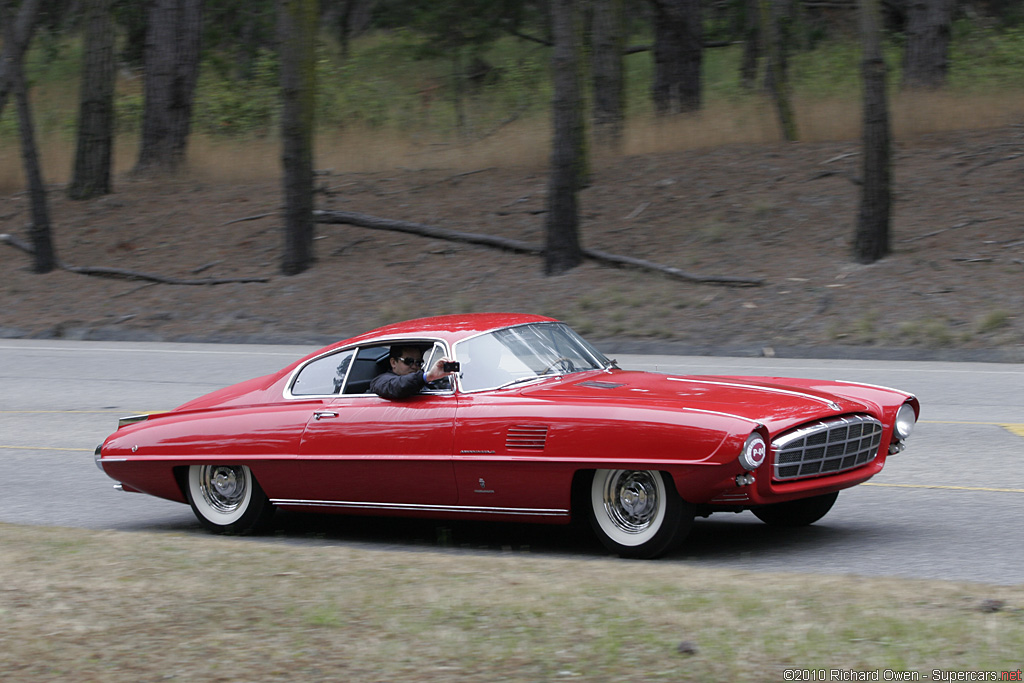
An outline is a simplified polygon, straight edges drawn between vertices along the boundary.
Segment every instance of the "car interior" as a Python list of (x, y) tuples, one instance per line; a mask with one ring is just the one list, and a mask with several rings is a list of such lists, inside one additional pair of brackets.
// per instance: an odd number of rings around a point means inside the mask
[[(349, 376), (343, 394), (363, 394), (369, 392), (369, 387), (374, 377), (388, 371), (390, 367), (389, 358), (390, 344), (385, 346), (370, 346), (360, 348), (349, 371)], [(423, 348), (424, 368), (428, 368), (440, 357), (444, 355), (444, 349), (442, 345), (425, 343), (420, 342), (413, 345)], [(451, 391), (451, 384), (449, 378), (445, 378), (428, 386), (428, 391)]]

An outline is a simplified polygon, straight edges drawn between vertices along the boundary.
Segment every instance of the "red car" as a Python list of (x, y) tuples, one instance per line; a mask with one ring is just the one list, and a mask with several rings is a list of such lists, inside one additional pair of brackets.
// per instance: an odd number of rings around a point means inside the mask
[[(265, 527), (276, 508), (351, 514), (499, 520), (561, 524), (585, 517), (606, 547), (622, 556), (650, 558), (666, 553), (687, 535), (695, 516), (748, 509), (770, 525), (808, 525), (828, 513), (840, 490), (865, 482), (881, 470), (888, 455), (900, 452), (921, 411), (916, 397), (898, 390), (846, 382), (752, 377), (678, 376), (623, 370), (562, 323), (546, 317), (515, 314), (478, 314), (427, 318), (390, 325), (326, 347), (273, 374), (221, 389), (165, 413), (127, 417), (96, 451), (96, 464), (124, 489), (190, 504), (201, 523), (217, 533), (247, 533)], [(461, 371), (405, 399), (389, 400), (367, 392), (372, 379), (387, 369), (390, 346), (422, 348), (427, 368), (441, 356), (460, 362)]]

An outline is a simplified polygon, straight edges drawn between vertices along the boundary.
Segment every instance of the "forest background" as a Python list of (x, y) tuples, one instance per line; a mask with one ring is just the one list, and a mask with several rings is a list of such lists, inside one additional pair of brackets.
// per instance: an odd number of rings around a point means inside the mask
[[(559, 316), (592, 336), (769, 354), (786, 345), (823, 348), (999, 351), (1012, 357), (1020, 350), (1021, 243), (1019, 162), (1024, 36), (1015, 2), (963, 2), (950, 6), (948, 68), (941, 88), (902, 88), (906, 6), (887, 2), (885, 43), (896, 154), (894, 254), (873, 266), (856, 266), (849, 255), (857, 209), (860, 123), (860, 51), (854, 2), (792, 3), (787, 69), (800, 142), (783, 145), (775, 112), (761, 80), (742, 76), (750, 8), (743, 2), (703, 3), (702, 101), (696, 110), (659, 115), (651, 94), (657, 68), (649, 48), (657, 32), (658, 3), (626, 2), (625, 121), (618, 147), (593, 147), (590, 185), (581, 192), (583, 243), (707, 275), (757, 278), (763, 286), (739, 289), (680, 282), (645, 272), (611, 270), (589, 263), (567, 276), (543, 278), (533, 258), (429, 239), (323, 226), (317, 236), (316, 266), (306, 275), (283, 279), (273, 266), (280, 249), (280, 91), (274, 3), (205, 2), (201, 61), (185, 167), (171, 178), (134, 174), (143, 106), (142, 3), (116, 3), (118, 60), (114, 194), (76, 203), (63, 197), (73, 158), (82, 49), (80, 2), (47, 2), (26, 62), (44, 172), (51, 191), (59, 256), (78, 265), (110, 266), (172, 278), (252, 278), (258, 282), (196, 287), (92, 278), (67, 272), (32, 277), (15, 250), (0, 252), (7, 279), (0, 328), (6, 336), (191, 339), (300, 340), (337, 337), (410, 315), (515, 308)], [(322, 2), (316, 53), (316, 161), (319, 205), (539, 242), (550, 148), (552, 85), (547, 2), (494, 3), (493, 21), (454, 26), (451, 11), (476, 4), (397, 2)], [(0, 230), (16, 236), (27, 219), (15, 115), (0, 117), (0, 191), (10, 197)], [(414, 279), (429, 296), (390, 296)]]

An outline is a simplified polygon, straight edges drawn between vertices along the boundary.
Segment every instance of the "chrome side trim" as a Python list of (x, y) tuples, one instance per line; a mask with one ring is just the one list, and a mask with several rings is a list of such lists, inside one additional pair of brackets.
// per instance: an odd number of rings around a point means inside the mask
[(118, 428), (124, 427), (124, 426), (148, 420), (150, 416), (149, 414), (139, 414), (120, 418), (118, 419)]
[(766, 387), (754, 385), (715, 380), (695, 379), (670, 376), (666, 378), (671, 381), (706, 384), (759, 391), (776, 394), (794, 396), (821, 403), (834, 410), (840, 410), (840, 407), (833, 400), (824, 398), (796, 390), (773, 387)]
[(271, 499), (271, 503), (280, 506), (293, 506), (394, 511), (475, 514), (516, 515), (554, 517), (569, 516), (569, 510), (563, 509), (550, 509), (441, 505), (342, 501), (309, 500), (297, 499)]
[(864, 382), (838, 379), (833, 381), (840, 384), (848, 384), (854, 386), (863, 386), (888, 391), (905, 396), (909, 399), (917, 399), (914, 395), (902, 390), (897, 389), (883, 385), (873, 384)]
[[(350, 376), (350, 372), (346, 371), (345, 379), (338, 392), (329, 394), (294, 395), (291, 390), (299, 373), (309, 365), (326, 357), (352, 351), (354, 360), (360, 350), (366, 347), (381, 346), (386, 346), (407, 341), (412, 344), (428, 343), (434, 345), (441, 345), (444, 350), (443, 355), (450, 357), (451, 349), (444, 339), (429, 337), (386, 337), (336, 349), (318, 355), (297, 366), (289, 375), (284, 387), (283, 396), (285, 400), (296, 401), (321, 399), (354, 398), (360, 397), (371, 398), (380, 398), (373, 394), (345, 394), (345, 388)], [(448, 390), (426, 390), (423, 395), (454, 395), (454, 387)]]

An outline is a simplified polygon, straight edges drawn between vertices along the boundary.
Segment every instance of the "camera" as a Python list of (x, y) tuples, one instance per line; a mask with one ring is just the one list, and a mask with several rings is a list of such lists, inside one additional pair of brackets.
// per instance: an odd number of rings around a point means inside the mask
[(459, 362), (447, 361), (443, 363), (443, 371), (447, 373), (448, 372), (459, 372), (461, 368)]

